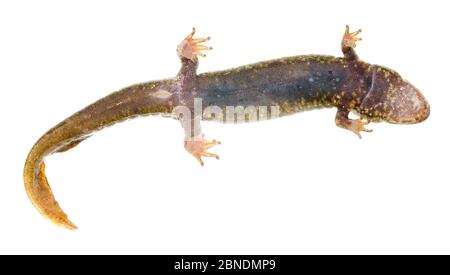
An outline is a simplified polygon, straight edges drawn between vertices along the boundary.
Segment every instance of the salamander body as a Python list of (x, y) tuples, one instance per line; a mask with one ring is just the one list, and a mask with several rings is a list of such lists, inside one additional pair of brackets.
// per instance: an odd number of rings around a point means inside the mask
[[(347, 25), (341, 44), (344, 57), (338, 57), (315, 55), (295, 56), (267, 61), (217, 72), (197, 74), (198, 56), (205, 56), (201, 51), (212, 49), (203, 45), (210, 38), (193, 38), (195, 30), (186, 37), (176, 49), (181, 62), (181, 69), (174, 78), (133, 85), (105, 97), (69, 117), (51, 129), (38, 140), (29, 153), (24, 168), (24, 180), (26, 192), (34, 205), (40, 213), (58, 225), (71, 229), (77, 228), (67, 217), (56, 201), (46, 178), (44, 158), (54, 153), (67, 151), (77, 145), (96, 131), (121, 121), (141, 115), (154, 115), (159, 114), (179, 120), (185, 132), (184, 147), (190, 153), (203, 165), (202, 157), (219, 157), (207, 150), (221, 142), (214, 140), (206, 140), (200, 126), (200, 120), (213, 120), (228, 123), (259, 120), (294, 114), (305, 109), (324, 107), (337, 107), (335, 121), (338, 126), (349, 130), (360, 136), (361, 131), (372, 131), (364, 127), (371, 121), (386, 121), (392, 123), (417, 123), (426, 119), (431, 111), (429, 105), (419, 90), (391, 69), (361, 61), (355, 53), (354, 48), (360, 31), (350, 33)], [(348, 119), (348, 113), (355, 110), (363, 119)]]

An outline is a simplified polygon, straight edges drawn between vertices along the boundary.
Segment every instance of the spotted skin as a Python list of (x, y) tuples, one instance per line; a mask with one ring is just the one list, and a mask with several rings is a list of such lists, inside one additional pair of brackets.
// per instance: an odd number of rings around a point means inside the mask
[[(27, 158), (24, 169), (24, 181), (26, 191), (32, 203), (40, 213), (56, 224), (69, 229), (76, 229), (75, 224), (71, 222), (56, 201), (46, 178), (44, 158), (54, 153), (66, 151), (76, 146), (96, 131), (121, 121), (138, 116), (159, 114), (168, 117), (178, 119), (185, 131), (184, 145), (186, 150), (203, 165), (202, 157), (213, 157), (219, 159), (217, 155), (207, 150), (221, 142), (206, 139), (200, 127), (200, 121), (207, 118), (227, 123), (225, 110), (227, 106), (253, 107), (276, 106), (277, 115), (284, 116), (293, 114), (303, 110), (325, 107), (337, 107), (335, 121), (337, 126), (350, 130), (360, 137), (360, 131), (370, 132), (365, 126), (371, 121), (386, 121), (392, 123), (417, 123), (426, 119), (430, 111), (428, 103), (418, 90), (394, 71), (384, 67), (367, 63), (360, 60), (354, 50), (360, 30), (351, 33), (347, 25), (341, 43), (341, 47), (344, 57), (313, 55), (289, 57), (262, 62), (223, 71), (197, 74), (198, 59), (205, 56), (204, 51), (212, 48), (202, 44), (210, 38), (194, 38), (195, 29), (178, 45), (177, 52), (181, 62), (181, 69), (174, 78), (133, 85), (103, 98), (69, 117), (51, 129), (40, 138), (32, 148)], [(195, 104), (200, 98), (203, 108), (217, 107), (216, 117), (207, 117), (195, 112)], [(365, 120), (347, 118), (350, 111), (357, 111)], [(243, 118), (250, 121), (253, 114)], [(261, 114), (259, 108), (257, 114)]]

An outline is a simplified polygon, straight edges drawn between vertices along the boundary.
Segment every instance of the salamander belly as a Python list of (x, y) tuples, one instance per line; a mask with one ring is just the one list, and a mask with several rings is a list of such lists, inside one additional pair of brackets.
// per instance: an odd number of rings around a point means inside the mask
[[(332, 105), (333, 96), (340, 91), (348, 73), (346, 68), (340, 63), (340, 59), (328, 57), (307, 56), (275, 60), (251, 65), (221, 72), (204, 74), (199, 76), (199, 96), (202, 100), (203, 107), (213, 107), (222, 109), (225, 115), (227, 108), (241, 106), (249, 110), (253, 108), (257, 109), (264, 108), (270, 111), (274, 107), (278, 107), (279, 115), (285, 115), (297, 112), (303, 109), (324, 106)], [(317, 62), (318, 58), (324, 59), (323, 63)]]

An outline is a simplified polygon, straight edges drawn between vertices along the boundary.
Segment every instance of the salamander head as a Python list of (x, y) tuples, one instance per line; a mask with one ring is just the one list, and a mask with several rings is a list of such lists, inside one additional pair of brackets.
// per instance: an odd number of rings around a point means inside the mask
[(404, 79), (396, 72), (387, 68), (376, 65), (372, 65), (372, 82), (370, 90), (362, 102), (359, 111), (370, 119), (379, 120), (384, 120), (391, 123), (409, 124), (421, 122), (428, 118), (430, 111), (430, 107), (427, 101), (417, 88)]

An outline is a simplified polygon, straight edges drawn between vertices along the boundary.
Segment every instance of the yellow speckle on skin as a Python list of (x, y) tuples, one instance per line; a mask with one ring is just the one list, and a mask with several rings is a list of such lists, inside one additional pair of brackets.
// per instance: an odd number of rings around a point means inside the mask
[(304, 98), (302, 97), (300, 101), (300, 104), (303, 106), (305, 106), (306, 102)]
[(141, 88), (144, 89), (152, 89), (157, 85), (153, 83), (149, 83), (151, 84), (142, 85)]

